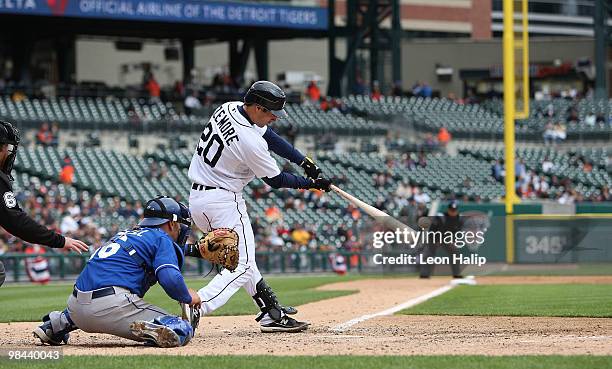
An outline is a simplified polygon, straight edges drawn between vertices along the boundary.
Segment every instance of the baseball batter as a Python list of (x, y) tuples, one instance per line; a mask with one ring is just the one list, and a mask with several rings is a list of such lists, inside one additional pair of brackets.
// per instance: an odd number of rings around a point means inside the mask
[[(332, 182), (320, 177), (321, 171), (311, 159), (304, 156), (267, 126), (278, 119), (287, 116), (284, 107), (286, 99), (285, 93), (276, 85), (267, 81), (258, 81), (251, 86), (244, 98), (244, 102), (228, 102), (216, 109), (201, 135), (191, 162), (188, 174), (192, 184), (189, 200), (189, 206), (195, 224), (204, 232), (223, 227), (235, 229), (239, 236), (239, 264), (234, 272), (224, 270), (213, 278), (209, 284), (198, 291), (201, 301), (201, 313), (205, 316), (223, 305), (243, 286), (261, 310), (256, 319), (260, 323), (262, 332), (299, 332), (307, 329), (309, 323), (297, 321), (286, 314), (295, 314), (295, 309), (281, 306), (272, 290), (266, 283), (256, 265), (254, 236), (242, 191), (245, 186), (257, 176), (274, 188), (315, 189), (328, 191)], [(280, 171), (269, 150), (301, 166), (308, 177), (303, 177)]]

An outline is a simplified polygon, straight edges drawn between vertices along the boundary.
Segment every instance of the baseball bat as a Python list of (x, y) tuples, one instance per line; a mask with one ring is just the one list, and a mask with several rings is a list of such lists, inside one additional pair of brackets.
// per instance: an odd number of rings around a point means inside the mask
[(359, 208), (369, 215), (376, 218), (380, 218), (379, 220), (386, 226), (391, 229), (406, 229), (410, 232), (415, 232), (413, 229), (386, 213), (366, 203), (352, 195), (346, 192), (334, 185), (331, 185), (330, 188), (339, 195)]

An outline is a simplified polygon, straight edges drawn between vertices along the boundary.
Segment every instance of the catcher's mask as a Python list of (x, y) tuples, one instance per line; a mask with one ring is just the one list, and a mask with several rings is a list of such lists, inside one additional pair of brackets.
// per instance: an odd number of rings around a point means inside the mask
[(11, 173), (14, 163), (16, 156), (18, 145), (20, 141), (19, 133), (18, 129), (14, 127), (11, 123), (4, 121), (0, 121), (0, 146), (8, 143), (8, 148), (9, 154), (4, 162), (0, 168), (0, 171), (4, 172), (8, 176), (9, 180), (13, 180)]
[(139, 222), (139, 226), (157, 227), (170, 221), (174, 221), (180, 224), (180, 231), (176, 242), (180, 247), (184, 246), (189, 235), (192, 223), (190, 211), (186, 206), (167, 196), (160, 196), (147, 202), (144, 212), (144, 218)]

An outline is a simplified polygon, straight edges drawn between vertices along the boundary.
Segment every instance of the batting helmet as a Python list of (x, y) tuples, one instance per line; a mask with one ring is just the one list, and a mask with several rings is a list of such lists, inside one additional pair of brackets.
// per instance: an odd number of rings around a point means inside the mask
[(281, 118), (287, 117), (287, 114), (284, 108), (286, 101), (286, 96), (282, 89), (273, 83), (268, 81), (263, 80), (256, 82), (250, 87), (245, 96), (244, 99), (245, 104), (257, 104), (271, 111), (276, 117)]
[(144, 227), (156, 227), (164, 224), (170, 221), (174, 221), (179, 223), (181, 228), (179, 236), (176, 241), (180, 246), (184, 245), (188, 237), (191, 225), (191, 215), (189, 209), (184, 205), (169, 197), (161, 196), (147, 202), (144, 212), (144, 218), (140, 221), (138, 225)]
[(18, 129), (14, 127), (11, 123), (4, 121), (0, 121), (0, 145), (7, 144), (9, 145), (9, 154), (5, 161), (0, 168), (0, 171), (4, 172), (8, 176), (10, 180), (13, 180), (11, 173), (16, 156), (17, 148), (20, 141), (19, 133)]

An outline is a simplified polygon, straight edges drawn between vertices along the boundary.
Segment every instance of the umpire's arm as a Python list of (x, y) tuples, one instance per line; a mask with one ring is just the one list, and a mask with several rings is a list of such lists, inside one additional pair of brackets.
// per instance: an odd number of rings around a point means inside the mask
[(65, 237), (57, 233), (38, 223), (29, 216), (19, 207), (10, 187), (7, 186), (5, 182), (0, 181), (0, 194), (2, 194), (2, 198), (0, 202), (0, 225), (9, 233), (27, 242), (34, 244), (39, 244), (54, 248), (63, 248), (65, 244)]

